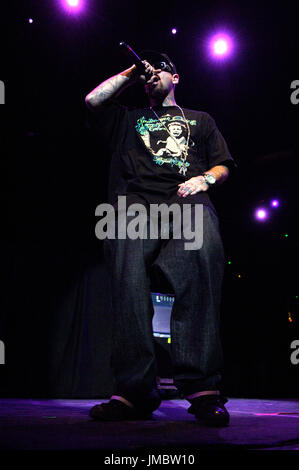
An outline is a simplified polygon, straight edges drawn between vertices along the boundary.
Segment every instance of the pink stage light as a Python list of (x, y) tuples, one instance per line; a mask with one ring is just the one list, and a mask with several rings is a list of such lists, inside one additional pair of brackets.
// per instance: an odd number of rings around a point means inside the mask
[(233, 44), (232, 39), (228, 34), (222, 33), (217, 33), (219, 34), (215, 34), (210, 40), (209, 45), (211, 56), (218, 59), (225, 59), (229, 56), (231, 55), (233, 48)]
[(268, 215), (268, 214), (266, 210), (262, 208), (260, 208), (255, 211), (255, 218), (259, 221), (263, 221), (267, 219)]
[(177, 33), (177, 29), (176, 28), (172, 28), (172, 32), (171, 30), (172, 34), (176, 34)]
[(69, 12), (70, 13), (76, 13), (80, 11), (82, 9), (83, 5), (83, 0), (61, 0), (63, 8)]
[(218, 39), (218, 40), (214, 42), (213, 49), (215, 54), (218, 55), (222, 55), (226, 53), (227, 53), (228, 49), (228, 44), (226, 40), (222, 39)]
[(276, 200), (272, 200), (271, 202), (271, 206), (274, 207), (274, 208), (279, 206), (279, 201), (275, 199)]
[(78, 7), (80, 2), (78, 1), (80, 0), (67, 0), (67, 4), (71, 7), (75, 7), (74, 8)]

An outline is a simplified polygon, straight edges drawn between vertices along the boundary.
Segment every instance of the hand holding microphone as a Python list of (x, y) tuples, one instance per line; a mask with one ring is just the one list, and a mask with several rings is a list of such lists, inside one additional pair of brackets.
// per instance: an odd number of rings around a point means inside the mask
[(155, 79), (154, 75), (162, 71), (160, 70), (162, 69), (154, 69), (154, 67), (150, 65), (147, 61), (141, 59), (133, 50), (129, 45), (124, 42), (121, 42), (120, 45), (123, 49), (130, 57), (133, 61), (134, 65), (135, 65), (138, 78), (138, 80), (145, 84), (151, 84)]
[(146, 61), (145, 60), (141, 62), (144, 64), (144, 73), (141, 73), (139, 77), (139, 79), (142, 83), (149, 84), (153, 83), (156, 74), (161, 72), (161, 69), (156, 69)]

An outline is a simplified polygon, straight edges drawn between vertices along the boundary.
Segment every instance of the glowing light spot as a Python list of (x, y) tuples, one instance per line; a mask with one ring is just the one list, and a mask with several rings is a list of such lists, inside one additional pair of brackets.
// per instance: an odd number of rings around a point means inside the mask
[(259, 221), (263, 221), (267, 219), (268, 215), (267, 211), (265, 209), (261, 208), (260, 208), (256, 210), (255, 215), (256, 219)]
[(232, 39), (228, 34), (220, 33), (215, 35), (210, 39), (209, 44), (210, 53), (214, 59), (224, 59), (231, 55), (231, 54), (233, 50), (233, 43)]
[(228, 45), (226, 41), (222, 39), (215, 41), (213, 48), (214, 46), (214, 50), (215, 54), (220, 55), (225, 54), (228, 50)]
[(66, 10), (70, 13), (77, 13), (81, 11), (83, 7), (83, 0), (61, 0), (62, 5), (65, 10)]
[(278, 207), (279, 205), (279, 201), (277, 200), (272, 200), (271, 202), (271, 206), (274, 207)]

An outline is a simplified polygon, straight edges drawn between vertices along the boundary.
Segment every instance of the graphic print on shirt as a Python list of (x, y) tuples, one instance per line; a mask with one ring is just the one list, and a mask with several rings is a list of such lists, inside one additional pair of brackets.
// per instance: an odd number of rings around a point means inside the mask
[[(160, 121), (153, 118), (147, 119), (143, 116), (137, 120), (136, 129), (148, 150), (152, 153), (154, 162), (158, 165), (164, 165), (164, 164), (181, 168), (183, 164), (181, 156), (187, 147), (187, 142), (188, 130), (185, 122), (182, 116), (173, 116), (169, 114), (160, 117)], [(196, 120), (188, 120), (189, 126), (196, 126)], [(189, 138), (189, 147), (193, 147), (196, 144)], [(191, 164), (186, 161), (185, 166), (187, 167)]]

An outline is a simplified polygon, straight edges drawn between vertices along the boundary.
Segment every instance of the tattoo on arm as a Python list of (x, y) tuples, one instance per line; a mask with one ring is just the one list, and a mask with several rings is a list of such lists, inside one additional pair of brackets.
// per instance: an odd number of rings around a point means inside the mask
[(111, 98), (118, 95), (122, 91), (129, 85), (134, 82), (133, 81), (135, 65), (129, 69), (121, 73), (110, 78), (103, 82), (86, 96), (85, 100), (86, 104), (90, 109), (92, 109), (102, 105), (106, 101)]

